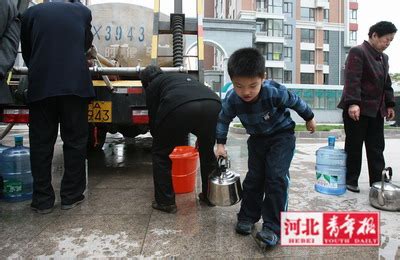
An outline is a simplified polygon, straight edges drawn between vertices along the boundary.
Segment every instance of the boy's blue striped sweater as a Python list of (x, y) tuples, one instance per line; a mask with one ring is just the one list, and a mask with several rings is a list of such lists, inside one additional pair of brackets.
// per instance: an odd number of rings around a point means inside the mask
[(233, 88), (228, 92), (222, 103), (222, 109), (219, 115), (216, 131), (217, 144), (225, 144), (230, 123), (237, 115), (249, 135), (263, 135), (268, 136), (282, 131), (294, 129), (295, 124), (290, 115), (289, 108), (294, 110), (306, 121), (313, 119), (314, 115), (310, 107), (299, 97), (294, 93), (287, 90), (286, 87), (272, 80), (265, 80), (258, 96), (257, 101), (250, 103), (244, 102), (236, 93)]

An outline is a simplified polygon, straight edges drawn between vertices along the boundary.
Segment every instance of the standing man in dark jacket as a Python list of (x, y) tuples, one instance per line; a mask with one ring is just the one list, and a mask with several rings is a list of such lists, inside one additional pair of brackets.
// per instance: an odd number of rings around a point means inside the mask
[(172, 180), (171, 169), (172, 163), (168, 156), (176, 146), (185, 145), (189, 132), (197, 136), (200, 156), (200, 162), (202, 185), (202, 191), (199, 195), (200, 201), (212, 206), (207, 198), (208, 180), (208, 176), (217, 166), (216, 158), (213, 150), (215, 142), (215, 131), (218, 115), (221, 107), (220, 99), (215, 93), (195, 79), (186, 74), (164, 74), (159, 67), (150, 65), (141, 74), (141, 80), (146, 93), (146, 104), (149, 110), (150, 124), (150, 130), (153, 137), (152, 155), (153, 159), (153, 175), (155, 190), (155, 202), (153, 202), (152, 207), (159, 210), (170, 213), (175, 213), (177, 209), (175, 203), (175, 196), (172, 185)]
[(31, 154), (31, 164), (33, 179), (33, 196), (31, 205), (32, 209), (40, 213), (48, 213), (52, 211), (55, 200), (54, 190), (51, 184), (51, 166), (55, 142), (58, 134), (58, 124), (63, 142), (64, 162), (64, 173), (61, 183), (61, 209), (71, 209), (84, 200), (84, 192), (86, 185), (85, 163), (88, 134), (87, 114), (89, 98), (95, 96), (86, 60), (85, 53), (91, 46), (93, 37), (91, 30), (91, 11), (79, 2), (70, 2), (55, 2), (40, 4), (30, 8), (23, 14), (21, 33), (22, 51), (23, 57), (29, 69), (28, 77), (29, 81), (28, 94), (28, 99), (30, 111), (30, 121), (29, 134)]
[(7, 85), (7, 76), (8, 72), (12, 67), (14, 63), (18, 50), (20, 34), (20, 22), (19, 15), (16, 4), (11, 0), (1, 0), (0, 3), (0, 105), (5, 104), (9, 104), (13, 102), (9, 87)]
[(384, 116), (389, 120), (393, 119), (395, 115), (393, 107), (395, 106), (393, 90), (391, 86), (391, 80), (389, 74), (388, 56), (382, 52), (391, 44), (397, 30), (394, 24), (390, 22), (382, 21), (370, 27), (368, 35), (370, 39), (357, 46), (351, 48), (347, 58), (345, 70), (345, 83), (341, 100), (338, 107), (343, 109), (343, 118), (346, 136), (345, 145), (345, 150), (347, 153), (347, 172), (346, 179), (347, 189), (353, 192), (360, 192), (358, 185), (358, 179), (360, 175), (362, 155), (362, 148), (363, 142), (365, 142), (368, 164), (370, 186), (375, 182), (380, 181), (382, 171), (385, 166), (383, 153), (385, 144), (384, 141)]

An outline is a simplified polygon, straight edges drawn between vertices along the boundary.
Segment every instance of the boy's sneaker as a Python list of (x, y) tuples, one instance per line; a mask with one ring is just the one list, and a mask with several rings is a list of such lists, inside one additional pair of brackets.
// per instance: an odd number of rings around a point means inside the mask
[(251, 234), (254, 227), (254, 224), (251, 222), (247, 221), (239, 220), (236, 225), (235, 229), (238, 234), (245, 235), (249, 235)]
[(71, 204), (61, 204), (61, 210), (69, 210), (73, 208), (74, 208), (85, 200), (85, 196), (83, 195), (78, 199), (79, 200)]
[(258, 239), (262, 242), (266, 244), (268, 246), (275, 246), (278, 244), (279, 240), (278, 236), (271, 230), (267, 227), (263, 227), (261, 231), (257, 232), (256, 237)]
[(177, 212), (177, 208), (175, 204), (171, 205), (165, 205), (159, 204), (155, 201), (153, 201), (152, 204), (152, 208), (168, 213), (175, 213)]

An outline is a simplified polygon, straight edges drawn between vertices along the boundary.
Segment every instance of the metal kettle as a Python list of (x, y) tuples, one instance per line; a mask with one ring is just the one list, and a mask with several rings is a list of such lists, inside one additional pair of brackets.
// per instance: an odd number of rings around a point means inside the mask
[(392, 176), (392, 168), (387, 166), (382, 172), (382, 178), (381, 182), (376, 182), (371, 186), (369, 194), (369, 200), (371, 205), (376, 208), (389, 211), (400, 211), (400, 186), (395, 185), (391, 182)]
[(211, 203), (217, 206), (229, 206), (233, 205), (237, 203), (241, 200), (242, 196), (242, 188), (240, 180), (240, 174), (234, 172), (226, 169), (230, 168), (229, 167), (229, 161), (221, 155), (218, 159), (218, 168), (215, 173), (210, 175), (208, 181), (208, 198)]

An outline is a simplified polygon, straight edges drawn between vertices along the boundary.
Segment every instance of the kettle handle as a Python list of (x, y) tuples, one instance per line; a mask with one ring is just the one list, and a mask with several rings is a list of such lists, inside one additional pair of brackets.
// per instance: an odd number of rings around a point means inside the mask
[(218, 162), (218, 166), (220, 173), (221, 173), (219, 177), (221, 178), (225, 178), (226, 174), (227, 167), (228, 169), (229, 167), (229, 162), (228, 158), (223, 156), (219, 156), (217, 160)]
[(383, 169), (382, 173), (381, 186), (381, 190), (383, 193), (384, 189), (384, 184), (386, 180), (387, 180), (391, 181), (392, 175), (392, 168), (390, 167), (386, 167), (388, 168)]
[(386, 167), (388, 168), (384, 168), (382, 172), (382, 180), (381, 178), (382, 188), (383, 186), (385, 181), (388, 182), (386, 181), (391, 181), (392, 177), (392, 168), (390, 167)]
[(218, 167), (225, 166), (226, 168), (227, 162), (227, 158), (221, 155), (219, 155), (217, 160), (218, 162)]

